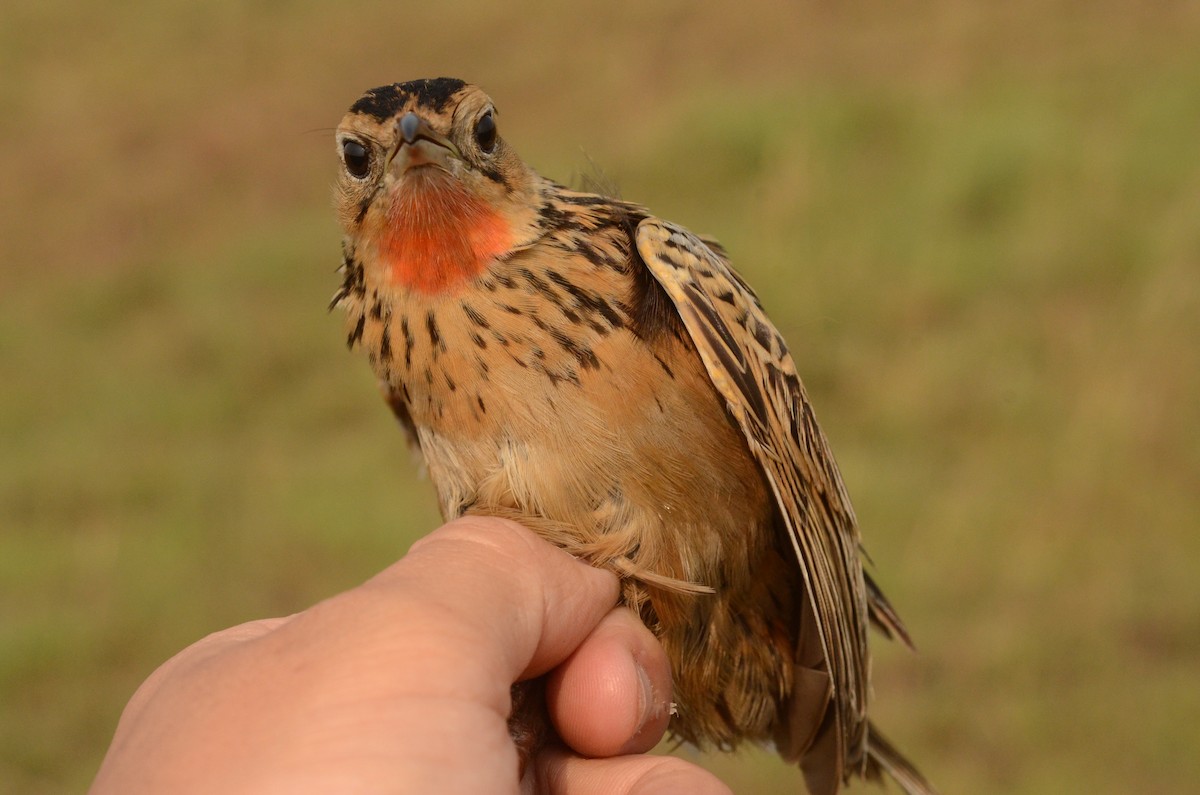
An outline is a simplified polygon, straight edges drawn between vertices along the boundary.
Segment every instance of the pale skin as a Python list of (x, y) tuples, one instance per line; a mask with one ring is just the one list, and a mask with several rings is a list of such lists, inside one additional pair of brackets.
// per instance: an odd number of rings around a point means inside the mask
[(533, 792), (531, 781), (517, 782), (517, 752), (507, 732), (510, 684), (548, 673), (547, 699), (553, 725), (564, 742), (538, 754), (533, 761), (541, 793), (568, 795), (668, 793), (716, 795), (730, 790), (708, 773), (677, 758), (647, 755), (668, 727), (672, 680), (665, 654), (651, 633), (625, 608), (615, 608), (619, 584), (613, 575), (581, 563), (513, 522), (470, 516), (450, 523), (418, 542), (403, 559), (365, 583), (293, 616), (249, 622), (211, 635), (172, 658), (151, 675), (128, 703), (90, 793), (170, 792), (175, 793), (466, 793)]

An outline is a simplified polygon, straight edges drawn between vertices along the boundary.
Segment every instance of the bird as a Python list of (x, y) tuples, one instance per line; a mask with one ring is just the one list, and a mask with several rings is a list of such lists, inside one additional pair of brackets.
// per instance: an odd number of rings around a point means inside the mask
[(445, 519), (476, 513), (518, 520), (565, 550), (621, 577), (621, 599), (659, 639), (672, 665), (674, 691), (673, 738), (703, 748), (733, 750), (743, 743), (772, 744), (783, 759), (797, 764), (812, 795), (832, 795), (855, 777), (880, 780), (885, 772), (911, 795), (932, 795), (934, 788), (870, 721), (868, 625), (911, 646), (909, 633), (864, 566), (865, 553), (847, 491), (784, 340), (720, 244), (614, 196), (573, 189), (537, 174), (499, 133), (497, 106), (482, 88), (445, 76), (371, 88), (353, 103), (335, 131), (338, 175), (333, 198), (342, 238), (341, 284), (329, 305), (344, 310), (347, 346), (364, 351), (387, 402), (426, 467)]

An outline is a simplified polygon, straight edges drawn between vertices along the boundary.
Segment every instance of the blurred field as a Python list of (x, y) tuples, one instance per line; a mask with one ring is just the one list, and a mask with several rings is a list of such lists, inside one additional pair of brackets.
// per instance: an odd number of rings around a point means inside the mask
[[(879, 719), (947, 793), (1196, 792), (1200, 772), (1200, 276), (1200, 9), (1185, 2), (831, 3), (742, 2), (719, 12), (680, 2), (538, 3), (128, 3), (9, 0), (0, 14), (0, 532), (0, 792), (55, 793), (86, 789), (130, 692), (164, 658), (207, 632), (251, 618), (293, 612), (375, 573), (436, 522), (436, 511), (361, 361), (343, 351), (340, 318), (324, 313), (340, 245), (328, 205), (334, 162), (329, 130), (362, 89), (399, 79), (450, 74), (480, 83), (499, 101), (502, 133), (544, 173), (566, 180), (595, 160), (631, 200), (722, 240), (785, 332), (839, 457), (881, 580), (918, 639), (919, 656), (875, 644)], [(741, 792), (799, 792), (799, 777), (763, 753), (707, 761)]]

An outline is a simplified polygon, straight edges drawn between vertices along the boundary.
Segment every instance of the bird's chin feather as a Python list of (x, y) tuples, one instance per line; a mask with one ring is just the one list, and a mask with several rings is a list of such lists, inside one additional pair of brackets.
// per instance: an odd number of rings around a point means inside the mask
[(434, 165), (410, 170), (394, 189), (378, 235), (380, 254), (394, 283), (425, 294), (452, 292), (464, 286), (485, 270), (492, 261), (510, 248), (512, 236), (504, 217), (448, 173)]

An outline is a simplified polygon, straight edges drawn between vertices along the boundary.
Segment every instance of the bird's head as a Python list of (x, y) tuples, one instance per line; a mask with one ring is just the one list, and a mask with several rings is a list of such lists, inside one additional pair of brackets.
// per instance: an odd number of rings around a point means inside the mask
[(458, 79), (439, 78), (398, 83), (370, 90), (354, 103), (337, 128), (336, 143), (341, 166), (335, 193), (338, 216), (349, 247), (362, 262), (370, 279), (384, 289), (406, 290), (429, 295), (460, 291), (495, 260), (534, 242), (538, 235), (541, 180), (498, 135), (496, 107), (483, 91)]

